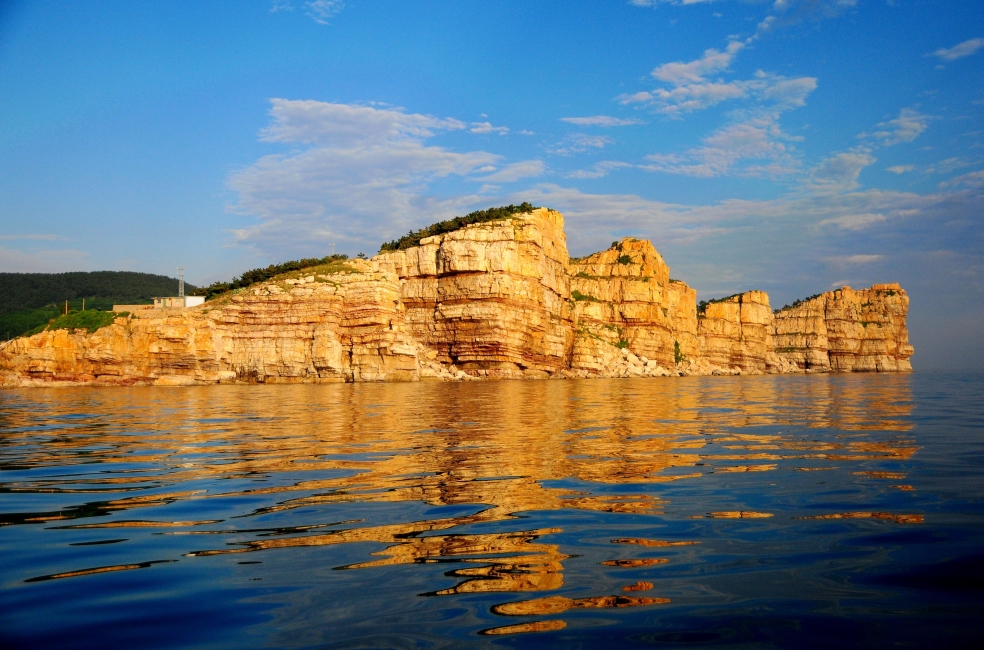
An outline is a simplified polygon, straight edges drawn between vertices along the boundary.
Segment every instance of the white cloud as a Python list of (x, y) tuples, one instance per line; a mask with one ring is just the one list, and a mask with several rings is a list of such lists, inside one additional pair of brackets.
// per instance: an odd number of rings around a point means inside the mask
[(514, 182), (523, 178), (539, 176), (543, 174), (546, 168), (543, 162), (539, 160), (529, 160), (509, 164), (502, 169), (488, 176), (478, 178), (477, 180), (496, 182)]
[(896, 165), (896, 166), (887, 167), (887, 171), (899, 175), (911, 172), (915, 169), (914, 165)]
[(636, 125), (644, 123), (640, 120), (636, 119), (624, 119), (601, 115), (586, 117), (568, 117), (560, 118), (561, 121), (581, 126), (593, 126), (610, 127)]
[[(264, 156), (253, 164), (230, 175), (228, 185), (240, 196), (232, 211), (255, 216), (258, 223), (235, 231), (237, 240), (272, 253), (303, 248), (306, 253), (329, 242), (362, 247), (378, 244), (378, 236), (388, 237), (426, 221), (452, 216), (477, 199), (474, 195), (442, 199), (426, 196), (431, 181), (450, 176), (468, 177), (490, 167), (497, 168), (500, 156), (482, 151), (459, 153), (423, 143), (427, 138), (441, 131), (465, 129), (460, 121), (404, 112), (399, 109), (277, 99), (272, 100), (272, 124), (260, 132), (263, 140), (298, 147), (288, 153)], [(507, 167), (501, 172), (505, 177), (518, 175), (522, 169)], [(534, 169), (527, 163), (524, 169), (527, 176)]]
[(823, 220), (818, 223), (819, 227), (830, 226), (835, 226), (841, 229), (856, 231), (861, 230), (873, 224), (884, 222), (888, 218), (884, 215), (875, 213), (865, 213), (863, 214), (850, 214)]
[(863, 265), (881, 261), (885, 259), (885, 255), (871, 254), (854, 254), (856, 255), (833, 256), (825, 258), (829, 262), (838, 265)]
[(602, 161), (597, 163), (589, 170), (577, 170), (568, 174), (568, 177), (582, 179), (595, 179), (605, 177), (613, 170), (623, 168), (630, 168), (635, 166), (629, 163), (617, 161)]
[(869, 133), (863, 133), (858, 136), (860, 138), (873, 140), (882, 146), (892, 146), (897, 144), (911, 142), (926, 130), (931, 116), (922, 114), (916, 110), (908, 108), (902, 108), (897, 118), (876, 125), (880, 130)]
[(828, 191), (842, 191), (857, 188), (860, 173), (864, 168), (873, 164), (876, 160), (867, 149), (860, 149), (836, 154), (824, 160), (812, 171), (810, 183), (813, 189)]
[(724, 50), (708, 49), (701, 58), (688, 62), (675, 62), (663, 64), (652, 71), (651, 76), (668, 85), (651, 90), (624, 94), (616, 98), (623, 105), (640, 104), (650, 107), (656, 111), (673, 117), (714, 106), (728, 100), (747, 99), (776, 110), (785, 110), (805, 105), (805, 99), (817, 86), (817, 80), (812, 77), (791, 78), (759, 71), (751, 79), (726, 81), (722, 79), (708, 79), (709, 75), (726, 71), (735, 57), (750, 40), (743, 41), (732, 40)]
[(307, 15), (312, 18), (315, 22), (325, 25), (329, 24), (328, 19), (333, 17), (344, 8), (344, 4), (343, 0), (308, 0), (304, 5)]
[(548, 153), (565, 156), (580, 153), (594, 149), (601, 149), (615, 141), (612, 138), (605, 136), (576, 133), (568, 136), (552, 147), (548, 149)]
[[(778, 113), (758, 115), (720, 129), (706, 138), (701, 147), (691, 149), (681, 154), (653, 154), (646, 157), (649, 163), (640, 167), (648, 171), (661, 172), (701, 177), (712, 177), (732, 174), (741, 176), (778, 177), (797, 172), (800, 166), (798, 159), (793, 155), (795, 149), (788, 142), (793, 139), (783, 133), (778, 123)], [(747, 161), (757, 161), (749, 165)]]
[(968, 56), (972, 55), (984, 46), (984, 38), (970, 39), (950, 48), (940, 48), (931, 54), (945, 61), (951, 61)]
[(506, 135), (509, 131), (509, 127), (498, 127), (494, 126), (489, 122), (473, 122), (471, 125), (470, 132), (478, 134), (483, 134), (496, 133), (500, 135)]
[(630, 4), (637, 6), (650, 7), (655, 7), (662, 4), (685, 5), (697, 4), (715, 1), (713, 0), (630, 0)]
[(979, 159), (975, 160), (959, 157), (953, 157), (945, 159), (927, 167), (923, 171), (927, 174), (931, 174), (935, 173), (946, 174), (965, 167), (972, 166), (980, 163)]
[(740, 41), (731, 41), (723, 52), (712, 48), (706, 50), (701, 58), (688, 62), (675, 62), (663, 64), (652, 71), (651, 75), (658, 80), (678, 85), (704, 82), (707, 74), (723, 71), (727, 69), (735, 55), (745, 47), (744, 43)]
[(977, 189), (984, 188), (984, 171), (978, 171), (962, 175), (940, 184), (940, 188), (954, 188), (962, 186), (968, 188)]
[(259, 139), (269, 142), (300, 143), (304, 144), (339, 147), (363, 146), (397, 142), (409, 142), (433, 136), (437, 131), (458, 130), (466, 128), (464, 123), (453, 119), (442, 119), (427, 115), (405, 113), (399, 109), (383, 109), (366, 106), (331, 103), (309, 100), (290, 100), (273, 98), (270, 113), (275, 123), (261, 130)]

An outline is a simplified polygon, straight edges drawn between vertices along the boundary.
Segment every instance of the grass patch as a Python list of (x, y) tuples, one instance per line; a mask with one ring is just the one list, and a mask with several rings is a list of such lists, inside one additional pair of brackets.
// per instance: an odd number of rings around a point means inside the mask
[(538, 208), (525, 201), (519, 205), (511, 205), (491, 208), (477, 211), (445, 221), (438, 222), (420, 230), (412, 231), (399, 239), (384, 243), (380, 247), (380, 252), (403, 250), (418, 246), (423, 238), (442, 234), (459, 230), (469, 225), (515, 218), (515, 214), (526, 214)]
[(590, 295), (584, 294), (574, 289), (571, 293), (573, 300), (577, 301), (600, 302), (596, 297)]
[(129, 316), (128, 312), (115, 313), (107, 311), (88, 310), (84, 311), (71, 311), (66, 315), (51, 319), (48, 323), (35, 328), (25, 334), (29, 336), (48, 330), (69, 329), (85, 329), (90, 333), (112, 324), (116, 318)]
[(624, 349), (628, 348), (629, 344), (629, 341), (625, 339), (620, 339), (616, 344), (615, 342), (615, 347), (616, 347), (620, 349)]
[(304, 258), (262, 268), (252, 269), (235, 278), (230, 282), (216, 282), (206, 287), (195, 290), (191, 295), (205, 296), (207, 301), (227, 293), (232, 292), (294, 272), (299, 272), (296, 276), (309, 275), (316, 269), (327, 269), (316, 272), (324, 274), (332, 272), (327, 270), (335, 268), (340, 269), (333, 272), (357, 272), (343, 263), (348, 259), (347, 255), (339, 254), (320, 258)]

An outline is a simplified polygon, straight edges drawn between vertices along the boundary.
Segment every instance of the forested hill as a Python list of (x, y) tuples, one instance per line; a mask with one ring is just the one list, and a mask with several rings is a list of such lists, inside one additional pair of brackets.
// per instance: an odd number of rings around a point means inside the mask
[[(84, 297), (94, 307), (100, 307), (104, 304), (149, 302), (155, 296), (177, 296), (178, 280), (161, 275), (133, 272), (98, 271), (94, 272), (72, 272), (52, 274), (42, 273), (0, 273), (0, 314), (42, 307), (51, 304), (61, 304), (66, 300), (73, 301)], [(194, 286), (186, 284), (186, 293), (195, 290)]]
[[(96, 272), (72, 272), (55, 274), (33, 273), (0, 273), (0, 340), (18, 336), (48, 322), (60, 314), (67, 299), (71, 310), (81, 309), (84, 297), (86, 309), (110, 310), (113, 304), (131, 304), (150, 303), (154, 296), (176, 296), (178, 291), (178, 280), (161, 275), (133, 272), (100, 271)], [(186, 294), (196, 289), (194, 285), (186, 284)]]

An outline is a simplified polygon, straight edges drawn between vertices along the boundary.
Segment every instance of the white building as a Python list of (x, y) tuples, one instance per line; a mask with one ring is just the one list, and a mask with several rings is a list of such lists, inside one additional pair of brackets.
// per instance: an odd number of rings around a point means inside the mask
[(194, 307), (204, 304), (205, 300), (205, 296), (185, 296), (181, 297), (154, 297), (154, 308), (173, 308)]

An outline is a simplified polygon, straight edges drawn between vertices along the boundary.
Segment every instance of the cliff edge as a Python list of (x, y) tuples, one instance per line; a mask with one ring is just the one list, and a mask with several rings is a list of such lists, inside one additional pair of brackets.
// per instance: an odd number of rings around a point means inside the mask
[(765, 292), (752, 291), (698, 306), (695, 290), (670, 276), (669, 267), (649, 241), (626, 238), (591, 256), (571, 260), (568, 255), (562, 214), (545, 208), (419, 239), (418, 245), (382, 253), (370, 260), (350, 260), (296, 271), (222, 296), (196, 308), (143, 310), (138, 317), (124, 316), (97, 330), (50, 330), (0, 344), (0, 387), (90, 384), (95, 385), (397, 381), (437, 379), (607, 377), (802, 372), (911, 371), (906, 318), (909, 298), (898, 284), (884, 284), (857, 291), (845, 286), (773, 312)]

